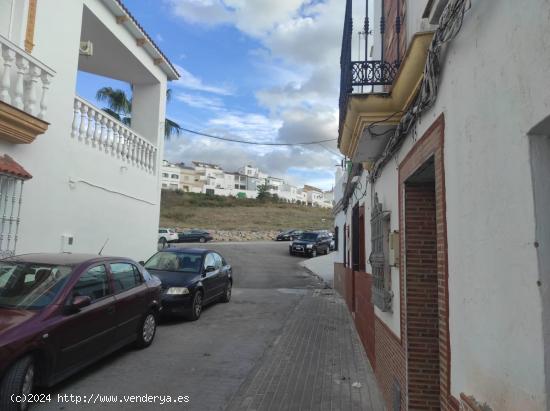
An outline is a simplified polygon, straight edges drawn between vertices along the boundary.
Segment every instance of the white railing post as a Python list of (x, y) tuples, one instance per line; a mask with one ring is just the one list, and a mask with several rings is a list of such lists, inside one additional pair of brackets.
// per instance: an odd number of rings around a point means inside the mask
[(82, 105), (81, 108), (80, 126), (79, 131), (78, 139), (81, 141), (86, 137), (87, 131), (88, 121), (88, 117), (87, 113), (89, 109), (90, 108), (86, 105)]
[(104, 116), (103, 114), (101, 125), (101, 131), (100, 144), (99, 146), (100, 150), (103, 150), (108, 151), (106, 149), (108, 142), (108, 127), (107, 125), (109, 121), (105, 114)]
[(41, 74), (41, 69), (36, 65), (31, 63), (29, 71), (29, 77), (27, 81), (27, 92), (25, 96), (24, 103), (24, 110), (33, 116), (37, 115), (37, 104), (38, 100), (37, 95), (38, 81)]
[(40, 111), (37, 118), (44, 119), (47, 111), (47, 93), (49, 89), (50, 81), (51, 76), (46, 72), (42, 71), (41, 77), (42, 83), (42, 94), (40, 104)]
[(79, 100), (75, 100), (74, 104), (73, 119), (71, 136), (75, 139), (78, 135), (80, 117), (80, 111), (81, 103)]
[(88, 125), (87, 129), (86, 140), (85, 141), (88, 146), (93, 140), (93, 139), (95, 131), (97, 125), (96, 121), (96, 117), (97, 113), (95, 109), (91, 108), (90, 108), (88, 116)]
[(21, 110), (25, 109), (24, 108), (24, 103), (23, 99), (24, 95), (24, 78), (26, 73), (28, 69), (28, 63), (26, 59), (24, 59), (22, 55), (16, 55), (16, 65), (17, 69), (16, 76), (14, 92), (12, 104), (15, 107)]
[(92, 142), (92, 146), (95, 147), (99, 147), (101, 146), (102, 124), (103, 119), (103, 115), (98, 111), (96, 114), (95, 126), (94, 131), (94, 137)]
[(115, 156), (116, 154), (118, 144), (119, 134), (120, 125), (116, 123), (113, 123), (113, 135), (111, 149), (111, 155)]
[(0, 100), (8, 104), (11, 104), (11, 97), (10, 93), (11, 85), (11, 73), (13, 64), (15, 60), (15, 52), (4, 45), (2, 45), (2, 56), (4, 63), (4, 68), (0, 84)]

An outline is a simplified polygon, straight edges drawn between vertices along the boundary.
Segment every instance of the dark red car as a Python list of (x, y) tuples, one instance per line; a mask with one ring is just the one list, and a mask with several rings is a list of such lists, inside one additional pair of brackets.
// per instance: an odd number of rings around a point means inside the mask
[(0, 260), (0, 379), (0, 410), (26, 410), (28, 403), (14, 401), (13, 394), (23, 399), (33, 390), (34, 385), (51, 386), (106, 355), (130, 343), (134, 343), (139, 347), (148, 347), (154, 339), (160, 305), (161, 282), (137, 263), (129, 259), (64, 253), (60, 254), (30, 254)]

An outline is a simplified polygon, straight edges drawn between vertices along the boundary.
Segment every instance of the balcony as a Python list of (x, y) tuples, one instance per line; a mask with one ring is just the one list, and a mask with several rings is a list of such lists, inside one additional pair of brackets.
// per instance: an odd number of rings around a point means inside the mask
[(45, 120), (48, 106), (47, 94), (51, 81), (55, 74), (53, 70), (7, 39), (0, 35), (1, 58), (3, 63), (0, 69), (0, 139), (17, 144), (30, 143), (47, 130), (49, 123)]
[[(370, 29), (369, 4), (367, 0), (365, 24), (361, 33), (367, 40), (364, 41), (364, 59), (352, 60), (353, 27), (352, 10), (352, 0), (347, 0), (343, 33), (341, 57), (340, 119), (338, 144), (340, 151), (354, 162), (362, 163), (367, 170), (379, 158), (398, 124), (402, 115), (412, 103), (421, 83), (427, 52), (433, 33), (429, 32), (416, 33), (409, 42), (408, 47), (401, 33), (403, 28), (403, 0), (382, 1), (374, 0), (376, 14), (380, 19), (380, 32), (376, 33)], [(371, 53), (369, 45), (373, 45)]]
[(123, 162), (142, 169), (149, 173), (155, 174), (158, 148), (126, 125), (112, 117), (92, 104), (77, 96), (74, 100), (74, 107), (71, 137), (81, 143), (92, 147)]

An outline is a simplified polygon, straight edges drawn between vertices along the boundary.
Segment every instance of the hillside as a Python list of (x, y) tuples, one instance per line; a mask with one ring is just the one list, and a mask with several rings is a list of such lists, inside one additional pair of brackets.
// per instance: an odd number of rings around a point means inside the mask
[(194, 228), (217, 230), (233, 230), (264, 231), (281, 230), (290, 228), (309, 229), (332, 229), (332, 222), (331, 209), (315, 208), (285, 203), (267, 202), (262, 202), (255, 199), (241, 199), (201, 194), (166, 191), (162, 191), (160, 227), (174, 227), (179, 229)]

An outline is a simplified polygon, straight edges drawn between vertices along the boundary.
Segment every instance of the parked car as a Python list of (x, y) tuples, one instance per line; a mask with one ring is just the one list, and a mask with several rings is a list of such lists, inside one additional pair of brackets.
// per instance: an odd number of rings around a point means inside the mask
[(289, 255), (305, 255), (311, 257), (315, 257), (319, 254), (328, 254), (330, 251), (330, 243), (332, 238), (326, 234), (321, 232), (305, 232), (296, 240), (292, 241), (289, 245)]
[(276, 238), (276, 241), (291, 241), (299, 237), (303, 232), (302, 230), (291, 229), (283, 232), (279, 233)]
[(202, 230), (198, 230), (194, 229), (192, 230), (188, 230), (178, 233), (178, 238), (177, 243), (185, 242), (196, 242), (205, 243), (214, 240), (212, 236), (209, 232)]
[(101, 358), (130, 343), (142, 348), (149, 346), (154, 340), (160, 307), (161, 283), (131, 259), (65, 253), (61, 254), (30, 254), (8, 258), (0, 261), (0, 381), (0, 410), (25, 410), (30, 403), (11, 402), (11, 396), (30, 394), (35, 385), (51, 386)]
[(171, 314), (182, 315), (192, 321), (197, 320), (200, 316), (204, 305), (215, 301), (230, 302), (233, 279), (232, 268), (220, 254), (211, 250), (191, 248), (174, 248), (160, 251), (152, 256), (143, 266), (162, 282), (162, 314)]
[(158, 233), (158, 242), (164, 247), (167, 243), (171, 242), (175, 242), (179, 239), (178, 235), (175, 230), (167, 228), (159, 228)]

